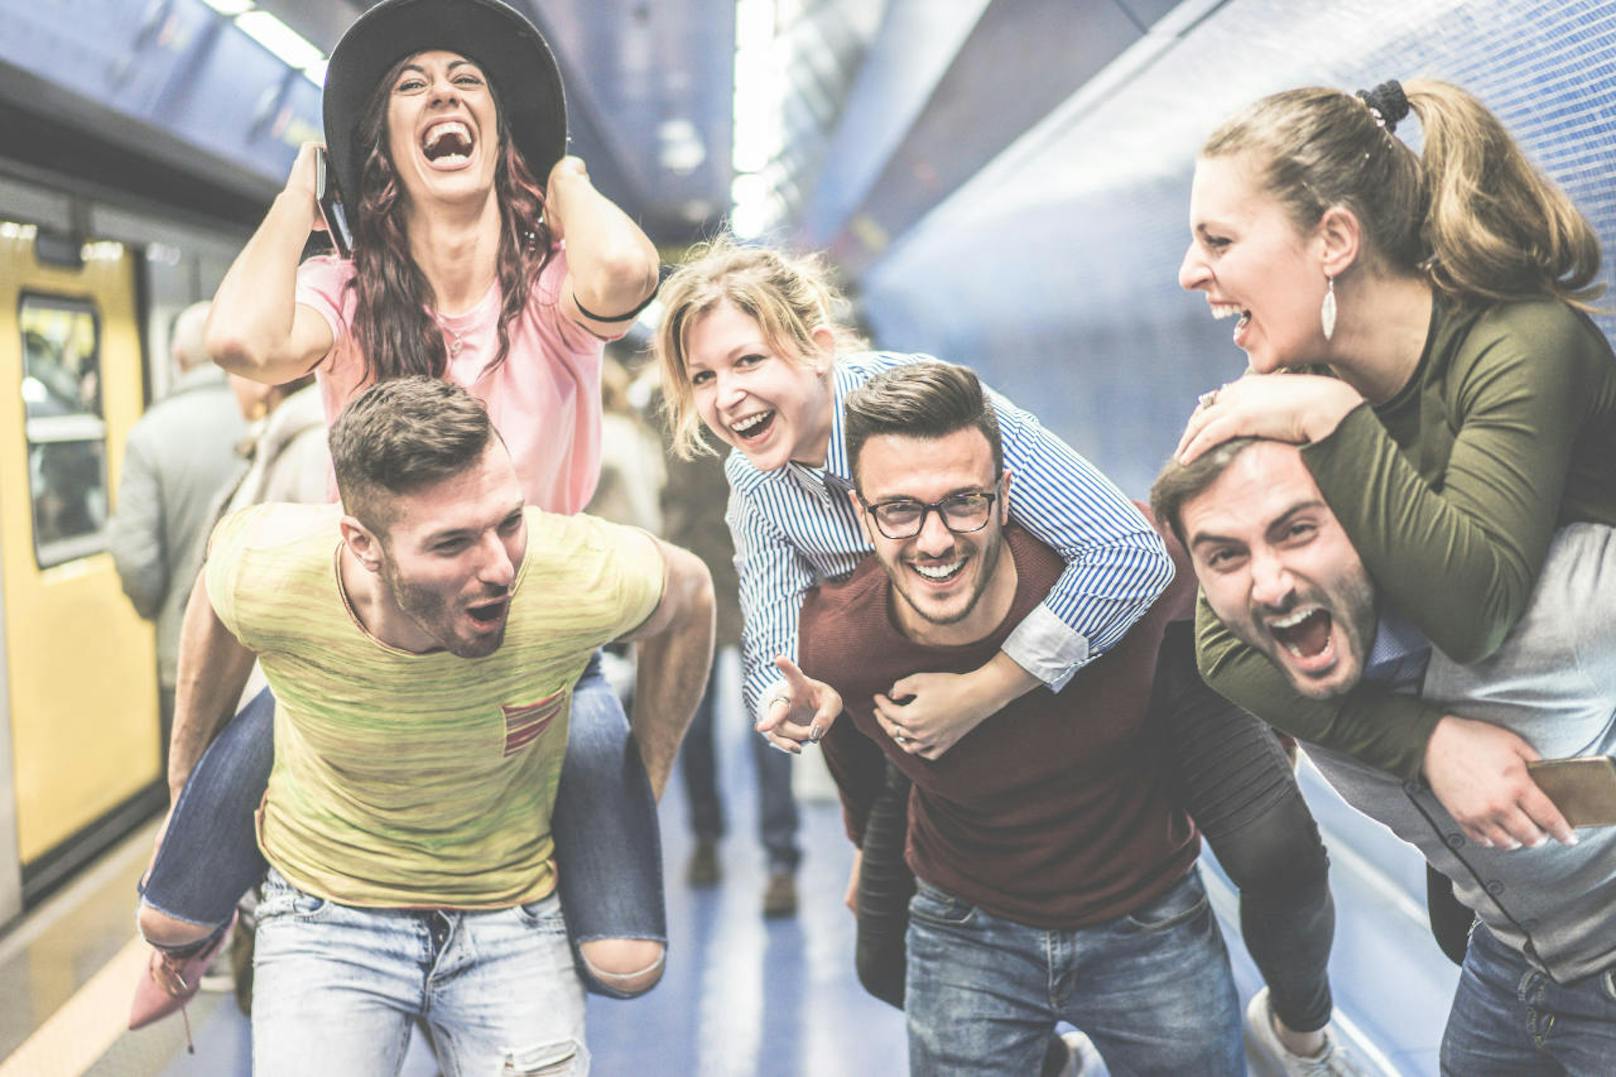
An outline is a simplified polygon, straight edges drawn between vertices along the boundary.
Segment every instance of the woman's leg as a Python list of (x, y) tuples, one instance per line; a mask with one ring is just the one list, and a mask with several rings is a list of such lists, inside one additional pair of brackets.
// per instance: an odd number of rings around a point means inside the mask
[(204, 939), (229, 922), (240, 897), (263, 878), (267, 866), (258, 849), (253, 819), (264, 795), (273, 759), (273, 721), (275, 702), (267, 687), (224, 727), (195, 767), (174, 807), (157, 856), (141, 888), (141, 904), (138, 920), (142, 934), (158, 948), (183, 948)]
[(856, 967), (859, 981), (870, 994), (902, 1010), (905, 996), (906, 946), (909, 901), (916, 889), (915, 879), (904, 860), (910, 787), (909, 779), (889, 761), (886, 768), (886, 786), (872, 807), (865, 825), (857, 900)]
[(574, 688), (568, 743), (552, 823), (561, 903), (585, 984), (594, 993), (629, 999), (650, 990), (661, 978), (667, 940), (660, 841), (654, 796), (623, 708), (603, 677), (597, 653)]
[(1153, 718), (1171, 751), (1181, 800), (1241, 894), (1241, 928), (1248, 951), (1268, 985), (1273, 1013), (1294, 1033), (1313, 1033), (1326, 1027), (1333, 1008), (1326, 969), (1334, 932), (1334, 908), (1328, 885), (1328, 858), (1289, 762), (1269, 727), (1206, 687), (1195, 667), (1193, 625), (1182, 621), (1169, 626), (1162, 645), (1152, 703)]

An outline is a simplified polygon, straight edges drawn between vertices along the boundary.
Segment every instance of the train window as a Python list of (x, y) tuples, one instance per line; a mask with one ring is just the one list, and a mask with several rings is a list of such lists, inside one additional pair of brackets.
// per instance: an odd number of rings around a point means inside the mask
[(94, 307), (86, 302), (27, 294), (21, 300), (19, 318), (24, 361), (21, 391), (25, 414), (29, 482), (33, 509), (36, 560), (42, 569), (105, 550), (107, 510), (106, 440), (99, 361), (99, 326)]

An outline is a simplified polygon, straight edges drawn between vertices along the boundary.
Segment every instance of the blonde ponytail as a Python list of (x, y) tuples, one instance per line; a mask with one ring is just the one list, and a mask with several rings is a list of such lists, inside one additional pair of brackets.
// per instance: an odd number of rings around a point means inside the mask
[(1532, 164), (1495, 115), (1470, 94), (1453, 85), (1432, 80), (1413, 80), (1404, 86), (1408, 101), (1420, 120), (1425, 141), (1421, 162), (1428, 200), (1420, 237), (1427, 254), (1424, 267), (1434, 286), (1449, 294), (1500, 301), (1552, 294), (1585, 311), (1605, 289), (1595, 282), (1602, 261), (1597, 233), (1565, 193)]

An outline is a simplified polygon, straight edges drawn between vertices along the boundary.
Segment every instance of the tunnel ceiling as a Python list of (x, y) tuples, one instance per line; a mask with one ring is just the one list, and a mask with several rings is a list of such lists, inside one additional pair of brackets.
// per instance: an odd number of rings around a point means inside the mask
[[(189, 180), (187, 206), (238, 219), (243, 205), (261, 207), (280, 187), (302, 140), (320, 137), (319, 88), (199, 0), (88, 0), (85, 20), (68, 20), (58, 5), (39, 6), (35, 0), (0, 0), (0, 134), (6, 135), (0, 154), (25, 166), (48, 168), (106, 185), (128, 176), (127, 192), (174, 202), (175, 177)], [(725, 0), (510, 0), (539, 26), (556, 52), (568, 93), (571, 151), (585, 159), (597, 187), (632, 214), (660, 244), (677, 244), (713, 227), (728, 210), (731, 178), (734, 5)], [(348, 25), (371, 4), (354, 0), (263, 0), (258, 4), (328, 54)]]
[[(571, 151), (584, 158), (598, 187), (636, 217), (658, 243), (675, 244), (713, 227), (729, 207), (734, 31), (733, 2), (719, 0), (509, 0), (537, 24), (558, 56), (568, 96)], [(346, 26), (371, 3), (340, 0), (263, 0), (259, 2), (329, 53)]]

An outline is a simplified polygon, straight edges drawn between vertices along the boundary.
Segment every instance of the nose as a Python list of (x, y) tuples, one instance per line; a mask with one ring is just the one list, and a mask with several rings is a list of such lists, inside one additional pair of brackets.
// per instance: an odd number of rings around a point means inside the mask
[(1253, 550), (1251, 556), (1250, 569), (1252, 576), (1252, 603), (1284, 610), (1290, 603), (1295, 590), (1295, 582), (1290, 572), (1281, 559), (1270, 551)]
[(1210, 273), (1196, 243), (1192, 241), (1188, 246), (1178, 271), (1178, 282), (1183, 290), (1197, 290), (1204, 287), (1210, 279)]
[(509, 590), (514, 584), (516, 566), (511, 553), (502, 537), (496, 532), (489, 532), (483, 539), (477, 574), (478, 581), (489, 587)]
[(921, 556), (931, 558), (940, 558), (952, 552), (955, 545), (955, 535), (947, 529), (940, 509), (933, 509), (927, 512), (921, 531), (915, 538), (917, 553)]
[(745, 397), (745, 391), (737, 379), (726, 372), (715, 373), (715, 380), (717, 384), (716, 401), (719, 408), (727, 410), (739, 404)]
[(432, 104), (439, 104), (451, 101), (457, 96), (457, 89), (452, 79), (443, 75), (433, 76), (432, 82), (430, 100)]

